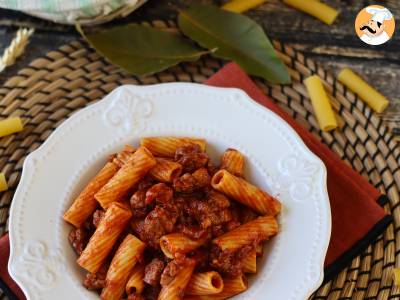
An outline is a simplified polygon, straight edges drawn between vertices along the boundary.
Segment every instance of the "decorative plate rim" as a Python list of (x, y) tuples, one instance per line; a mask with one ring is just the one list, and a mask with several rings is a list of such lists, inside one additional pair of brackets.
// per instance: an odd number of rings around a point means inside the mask
[[(224, 88), (214, 87), (193, 83), (164, 83), (147, 86), (138, 86), (126, 85), (117, 88), (101, 100), (76, 112), (57, 127), (40, 147), (28, 155), (24, 161), (21, 179), (14, 195), (10, 210), (9, 229), (10, 227), (10, 257), (8, 265), (9, 272), (11, 276), (19, 285), (26, 295), (30, 295), (20, 276), (15, 269), (17, 257), (16, 248), (18, 243), (17, 239), (16, 224), (21, 221), (17, 219), (16, 213), (29, 190), (29, 181), (36, 171), (36, 160), (41, 158), (54, 144), (58, 136), (69, 130), (74, 122), (78, 120), (88, 118), (92, 115), (102, 112), (107, 102), (111, 108), (112, 98), (119, 92), (123, 93), (126, 90), (141, 92), (145, 93), (146, 91), (159, 90), (166, 92), (177, 90), (214, 93), (230, 99), (234, 99), (240, 105), (270, 119), (294, 140), (308, 157), (315, 164), (322, 175), (316, 183), (315, 189), (319, 191), (320, 200), (324, 214), (327, 218), (323, 224), (324, 228), (322, 235), (323, 240), (319, 241), (318, 246), (319, 251), (317, 254), (318, 271), (314, 271), (311, 275), (305, 276), (304, 282), (300, 283), (297, 287), (293, 287), (293, 291), (291, 299), (298, 299), (300, 293), (302, 298), (306, 299), (317, 289), (322, 282), (323, 278), (324, 262), (329, 243), (331, 231), (331, 215), (326, 182), (327, 172), (324, 164), (315, 154), (310, 151), (294, 130), (281, 118), (252, 99), (242, 90), (235, 88)], [(43, 250), (39, 244), (33, 251), (39, 254)], [(21, 246), (19, 250), (21, 256)]]

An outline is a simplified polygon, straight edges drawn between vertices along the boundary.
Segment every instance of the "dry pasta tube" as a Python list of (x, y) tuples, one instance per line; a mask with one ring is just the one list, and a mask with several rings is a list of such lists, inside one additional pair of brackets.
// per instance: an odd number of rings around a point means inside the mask
[(184, 254), (193, 251), (201, 246), (205, 243), (205, 239), (193, 240), (180, 233), (170, 233), (172, 234), (165, 235), (160, 238), (160, 247), (164, 254), (169, 258), (174, 258), (174, 253), (179, 253)]
[(187, 286), (185, 291), (185, 295), (207, 295), (216, 294), (222, 292), (224, 287), (224, 283), (220, 274), (214, 271), (209, 271), (211, 272), (197, 273), (193, 274)]
[(334, 130), (337, 126), (337, 122), (328, 97), (323, 87), (322, 83), (320, 79), (316, 74), (307, 78), (304, 82), (311, 100), (312, 105), (321, 130), (326, 131)]
[(186, 287), (189, 282), (193, 272), (195, 266), (195, 262), (194, 261), (190, 262), (187, 262), (178, 272), (173, 280), (167, 285), (162, 287), (157, 300), (173, 300), (180, 299), (183, 294)]
[(106, 276), (106, 285), (103, 289), (101, 295), (101, 299), (108, 300), (121, 299), (125, 291), (126, 284), (131, 273), (136, 263), (141, 260), (145, 244), (133, 235), (132, 234), (128, 234), (120, 245), (112, 260)]
[(94, 196), (115, 174), (119, 168), (114, 162), (108, 162), (92, 180), (88, 184), (74, 201), (70, 208), (68, 210), (63, 216), (64, 220), (75, 226), (77, 228), (81, 227), (81, 226), (89, 216), (93, 214), (97, 206), (97, 202)]
[(255, 250), (251, 252), (244, 258), (243, 263), (243, 267), (242, 269), (244, 273), (256, 273), (257, 271), (257, 255), (256, 250)]
[(346, 86), (355, 93), (365, 102), (376, 112), (381, 113), (388, 106), (389, 102), (386, 98), (356, 74), (352, 70), (348, 68), (343, 68), (338, 75), (338, 80)]
[(144, 278), (144, 272), (145, 268), (143, 264), (136, 264), (130, 276), (126, 285), (126, 294), (128, 295), (133, 293), (137, 294), (141, 294), (142, 293), (145, 286), (145, 284), (143, 280)]
[(281, 208), (281, 203), (276, 199), (267, 193), (243, 179), (235, 176), (225, 170), (219, 170), (213, 177), (211, 183), (213, 188), (243, 204), (251, 208), (260, 214), (265, 215), (265, 214), (274, 215), (278, 214)]
[(222, 9), (227, 10), (232, 12), (241, 13), (256, 7), (267, 1), (265, 0), (232, 0), (222, 6)]
[(283, 0), (283, 2), (299, 10), (309, 14), (329, 25), (333, 23), (337, 17), (339, 13), (337, 10), (317, 0)]
[(243, 292), (248, 289), (248, 283), (246, 277), (243, 275), (240, 276), (232, 278), (225, 278), (223, 279), (224, 283), (224, 287), (221, 293), (210, 295), (185, 296), (183, 300), (221, 300), (226, 299)]
[(157, 164), (150, 170), (149, 174), (154, 178), (159, 181), (166, 183), (169, 183), (180, 176), (182, 172), (182, 165), (176, 162), (167, 159), (161, 158), (156, 158), (156, 160)]
[(222, 251), (228, 250), (231, 251), (235, 251), (240, 248), (244, 246), (252, 244), (256, 240), (263, 241), (268, 239), (278, 233), (278, 226), (277, 222), (275, 218), (271, 216), (263, 216), (244, 224), (218, 237), (214, 238), (212, 242), (218, 246)]
[(103, 208), (107, 208), (113, 201), (121, 201), (128, 191), (134, 187), (148, 172), (156, 163), (156, 162), (152, 154), (145, 147), (140, 147), (129, 159), (122, 167), (94, 196)]
[(125, 209), (120, 203), (112, 203), (107, 210), (103, 218), (88, 243), (86, 247), (77, 261), (80, 266), (91, 273), (95, 273), (97, 272), (112, 249), (119, 236), (125, 228), (129, 221), (132, 215), (130, 211)]
[(184, 137), (180, 138), (176, 137), (149, 137), (147, 138), (142, 138), (140, 144), (148, 149), (154, 156), (169, 157), (174, 157), (177, 148), (183, 145), (190, 143), (198, 144), (201, 147), (202, 151), (205, 151), (206, 145), (206, 141), (203, 139), (190, 138)]
[(244, 169), (244, 156), (238, 151), (234, 149), (227, 149), (223, 154), (221, 158), (221, 169), (224, 169), (236, 176), (243, 177)]
[(23, 125), (21, 119), (18, 117), (13, 117), (11, 118), (10, 118), (0, 121), (0, 137), (6, 136), (14, 133), (19, 132), (23, 130)]
[(6, 180), (5, 175), (4, 173), (0, 173), (0, 192), (5, 191), (8, 189), (8, 185)]

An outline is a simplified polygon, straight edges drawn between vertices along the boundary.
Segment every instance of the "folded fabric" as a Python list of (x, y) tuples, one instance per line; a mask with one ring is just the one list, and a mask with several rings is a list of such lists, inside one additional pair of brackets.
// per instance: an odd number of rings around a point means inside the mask
[[(349, 264), (353, 258), (360, 254), (376, 237), (382, 233), (392, 220), (391, 216), (387, 215), (378, 203), (383, 203), (386, 198), (365, 179), (350, 167), (328, 148), (275, 104), (263, 93), (236, 63), (229, 63), (204, 83), (212, 86), (241, 88), (253, 99), (283, 118), (287, 123), (293, 127), (306, 144), (325, 164), (328, 172), (327, 183), (332, 215), (332, 230), (331, 239), (325, 262), (325, 281), (329, 280)], [(7, 266), (9, 254), (9, 241), (7, 235), (0, 239), (0, 287), (12, 298), (11, 291), (21, 300), (25, 298), (18, 286), (14, 283), (7, 272)]]
[(325, 272), (324, 281), (328, 281), (345, 267), (385, 230), (393, 218), (385, 212), (379, 204), (386, 202), (387, 198), (383, 195), (364, 178), (343, 161), (325, 145), (316, 138), (305, 128), (300, 125), (290, 116), (268, 98), (236, 63), (229, 63), (204, 83), (214, 86), (239, 88), (246, 92), (250, 97), (282, 118), (294, 129), (311, 151), (323, 161), (327, 169), (327, 181), (332, 217), (332, 229), (331, 238), (325, 262)]

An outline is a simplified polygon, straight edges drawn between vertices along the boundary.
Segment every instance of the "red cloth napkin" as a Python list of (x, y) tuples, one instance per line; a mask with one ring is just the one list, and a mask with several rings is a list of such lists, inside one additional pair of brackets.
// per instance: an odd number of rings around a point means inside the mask
[[(359, 254), (385, 230), (392, 220), (392, 217), (386, 214), (377, 201), (386, 198), (365, 179), (345, 163), (326, 146), (322, 143), (275, 104), (261, 91), (239, 66), (234, 63), (229, 63), (204, 83), (221, 87), (233, 87), (242, 89), (252, 98), (284, 119), (293, 127), (309, 148), (325, 163), (328, 173), (327, 181), (332, 215), (332, 235), (325, 262), (325, 281), (329, 280), (349, 264), (352, 259)], [(0, 279), (21, 299), (25, 299), (22, 292), (9, 276), (7, 272), (7, 265), (9, 253), (9, 244), (8, 235), (0, 239)]]

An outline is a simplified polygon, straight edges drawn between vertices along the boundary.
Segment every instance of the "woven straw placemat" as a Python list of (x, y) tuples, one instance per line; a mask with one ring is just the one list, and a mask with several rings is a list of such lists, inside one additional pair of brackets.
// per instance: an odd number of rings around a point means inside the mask
[[(272, 86), (257, 78), (256, 83), (280, 106), (306, 127), (390, 198), (390, 203), (385, 205), (385, 209), (393, 214), (394, 222), (382, 235), (333, 280), (322, 286), (312, 298), (319, 299), (400, 299), (400, 289), (394, 286), (392, 280), (392, 267), (400, 265), (400, 237), (399, 233), (400, 225), (399, 195), (400, 177), (400, 150), (395, 140), (378, 116), (352, 93), (348, 91), (329, 73), (294, 49), (278, 42), (273, 43), (279, 55), (288, 65), (294, 83), (288, 86)], [(184, 63), (152, 76), (140, 78), (128, 74), (107, 62), (82, 42), (76, 41), (33, 61), (29, 66), (19, 71), (17, 75), (8, 80), (0, 90), (0, 118), (20, 116), (26, 126), (22, 132), (2, 139), (0, 146), (0, 170), (6, 174), (10, 188), (7, 192), (2, 193), (0, 199), (0, 235), (6, 230), (10, 203), (20, 177), (25, 156), (42, 144), (54, 129), (74, 112), (100, 99), (117, 87), (124, 84), (151, 84), (176, 81), (201, 83), (223, 66), (222, 60), (207, 57), (193, 63)], [(332, 97), (333, 106), (339, 118), (340, 128), (330, 133), (325, 133), (319, 130), (302, 79), (312, 74), (317, 74), (323, 79), (326, 89)]]

